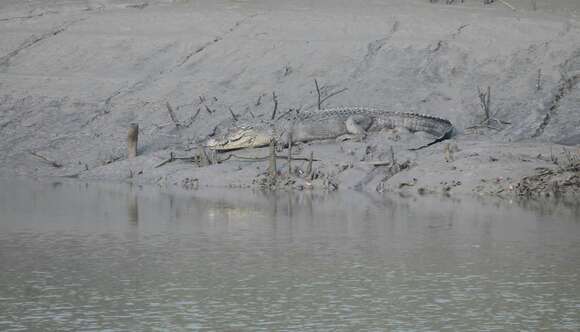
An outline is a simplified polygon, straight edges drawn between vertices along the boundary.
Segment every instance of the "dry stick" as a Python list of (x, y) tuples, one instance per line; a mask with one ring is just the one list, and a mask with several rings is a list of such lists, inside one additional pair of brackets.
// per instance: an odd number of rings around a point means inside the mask
[(169, 102), (166, 102), (166, 107), (170, 116), (171, 120), (172, 120), (176, 127), (177, 128), (181, 127), (180, 126), (180, 124), (175, 115), (174, 111)]
[(318, 83), (316, 79), (314, 79), (317, 92), (318, 98), (318, 103), (317, 103), (319, 111), (321, 109), (321, 105), (322, 103), (321, 99), (321, 95)]
[(28, 152), (33, 156), (47, 163), (56, 168), (61, 168), (63, 165), (55, 161), (49, 159), (39, 154), (32, 151)]
[(313, 159), (314, 161), (313, 154), (313, 150), (312, 152), (311, 150), (310, 155), (308, 162), (306, 171), (306, 175), (307, 177), (311, 177), (312, 173)]
[(323, 103), (330, 98), (343, 92), (348, 90), (348, 88), (343, 88), (343, 89), (336, 91), (324, 97), (321, 101), (321, 103)]
[(278, 106), (278, 102), (277, 97), (274, 91), (272, 94), (274, 104), (274, 108), (272, 113), (271, 120), (274, 120), (275, 118)]
[[(269, 155), (264, 157), (253, 157), (241, 156), (233, 154), (229, 154), (227, 158), (224, 160), (227, 160), (233, 157), (241, 160), (254, 161), (264, 161), (269, 159), (270, 157)], [(321, 161), (318, 159), (312, 159), (304, 157), (292, 157), (291, 159), (294, 161)], [(276, 155), (276, 159), (288, 159), (288, 155)]]
[(198, 108), (195, 114), (191, 118), (189, 122), (184, 126), (187, 127), (191, 126), (199, 114), (201, 110), (202, 109)]
[(255, 105), (258, 106), (262, 105), (261, 104), (262, 95), (259, 95), (258, 99), (257, 100)]
[(488, 85), (487, 92), (482, 92), (480, 88), (478, 88), (479, 97), (480, 101), (480, 105), (484, 113), (485, 118), (483, 122), (485, 122), (489, 121), (491, 117), (489, 109), (490, 97), (490, 88)]
[(131, 123), (129, 128), (127, 137), (128, 151), (128, 158), (131, 159), (136, 157), (137, 155), (138, 141), (138, 137), (139, 127), (137, 123)]
[(291, 165), (292, 157), (292, 132), (289, 132), (288, 135), (288, 176), (292, 177), (292, 163)]
[(233, 111), (230, 106), (229, 108), (228, 106), (228, 109), (234, 121), (238, 121), (238, 117), (237, 116)]
[(487, 89), (487, 94), (486, 111), (486, 115), (489, 120), (491, 117), (490, 109), (491, 91), (490, 86), (488, 86)]
[(213, 111), (207, 106), (205, 102), (205, 98), (203, 96), (199, 96), (200, 101), (202, 105), (203, 105), (205, 109), (210, 115), (213, 114)]
[(393, 165), (392, 162), (388, 161), (369, 161), (365, 162), (359, 162), (364, 165), (369, 165), (377, 167), (380, 166), (388, 166)]
[(538, 73), (537, 77), (536, 88), (537, 91), (541, 90), (541, 69), (538, 69)]
[(206, 153), (205, 149), (202, 147), (201, 146), (198, 150), (200, 162), (200, 166), (207, 166), (211, 165), (211, 162)]
[(170, 157), (168, 159), (164, 160), (155, 166), (153, 167), (156, 168), (160, 167), (175, 160), (174, 153), (172, 152), (170, 152)]
[(273, 139), (270, 141), (269, 160), (269, 175), (271, 179), (275, 179), (277, 174), (276, 157), (276, 141), (277, 140)]
[(279, 120), (288, 114), (293, 111), (299, 112), (301, 110), (302, 106), (300, 106), (300, 107), (296, 109), (291, 109), (293, 108), (287, 109), (289, 110), (285, 112), (276, 119), (277, 120)]

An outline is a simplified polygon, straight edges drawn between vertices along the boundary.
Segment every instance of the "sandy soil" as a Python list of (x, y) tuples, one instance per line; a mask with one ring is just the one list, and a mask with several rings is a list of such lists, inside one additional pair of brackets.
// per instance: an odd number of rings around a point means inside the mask
[[(413, 134), (375, 133), (362, 142), (319, 142), (300, 145), (295, 152), (302, 156), (315, 155), (314, 170), (319, 178), (283, 180), (298, 188), (349, 188), (372, 191), (471, 193), (503, 194), (513, 192), (522, 179), (547, 169), (563, 169), (571, 156), (580, 155), (580, 86), (580, 3), (575, 0), (538, 0), (536, 11), (527, 0), (498, 1), (485, 7), (480, 0), (448, 5), (426, 1), (322, 1), (302, 0), (287, 2), (259, 1), (121, 1), (10, 0), (0, 2), (0, 176), (71, 176), (107, 180), (123, 180), (184, 186), (254, 186), (266, 171), (267, 161), (249, 161), (233, 157), (223, 163), (202, 167), (180, 160), (155, 168), (173, 152), (178, 156), (191, 156), (209, 134), (226, 128), (233, 122), (230, 109), (243, 121), (270, 117), (273, 107), (272, 92), (276, 92), (281, 113), (291, 108), (312, 109), (316, 107), (315, 78), (326, 95), (345, 89), (325, 102), (323, 106), (354, 105), (377, 106), (390, 110), (426, 113), (450, 119), (457, 127), (457, 136), (448, 142), (455, 152), (449, 159), (443, 143), (417, 152), (407, 151), (408, 145), (428, 138)], [(497, 119), (493, 129), (468, 129), (483, 120), (477, 89), (491, 88), (491, 109)], [(130, 122), (140, 125), (140, 157), (127, 161), (125, 140)], [(391, 146), (399, 169), (371, 164), (377, 161), (392, 161)], [(267, 148), (235, 153), (244, 156), (266, 156)], [(181, 128), (176, 128), (167, 111), (166, 102), (171, 104)], [(306, 170), (306, 162), (295, 161), (293, 174)], [(285, 160), (278, 163), (281, 176), (288, 172)], [(578, 173), (564, 169), (570, 183)]]

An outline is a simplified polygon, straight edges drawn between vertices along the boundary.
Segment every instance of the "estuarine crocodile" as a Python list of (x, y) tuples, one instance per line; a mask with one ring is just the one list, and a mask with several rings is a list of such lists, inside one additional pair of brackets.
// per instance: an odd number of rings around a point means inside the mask
[(290, 135), (293, 142), (306, 142), (316, 140), (332, 139), (347, 135), (358, 136), (363, 136), (370, 131), (379, 131), (383, 129), (404, 128), (412, 132), (422, 131), (437, 137), (427, 144), (411, 149), (416, 150), (427, 147), (448, 138), (452, 135), (454, 128), (449, 120), (428, 115), (412, 113), (387, 111), (375, 108), (357, 107), (340, 107), (328, 109), (301, 112), (294, 114), (288, 114), (274, 121), (251, 124), (241, 124), (229, 129), (225, 134), (208, 139), (206, 146), (210, 149), (218, 151), (224, 151), (244, 148), (259, 147), (268, 145), (272, 139), (285, 146), (288, 144)]

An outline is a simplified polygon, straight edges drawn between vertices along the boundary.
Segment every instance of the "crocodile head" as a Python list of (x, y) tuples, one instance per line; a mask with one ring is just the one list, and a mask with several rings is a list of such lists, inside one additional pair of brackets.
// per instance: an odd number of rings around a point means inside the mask
[(208, 139), (205, 144), (207, 148), (217, 151), (225, 151), (246, 148), (251, 148), (260, 147), (268, 145), (273, 137), (272, 130), (269, 128), (263, 128), (247, 126), (240, 126), (229, 129), (225, 134)]

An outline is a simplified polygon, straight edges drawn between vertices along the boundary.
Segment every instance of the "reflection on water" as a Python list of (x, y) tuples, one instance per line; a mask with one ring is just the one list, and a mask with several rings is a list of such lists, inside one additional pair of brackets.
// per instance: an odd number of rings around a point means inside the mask
[(0, 331), (158, 330), (165, 331), (194, 330), (263, 331), (346, 330), (406, 331), (411, 330), (580, 330), (580, 220), (577, 206), (551, 202), (511, 202), (432, 197), (417, 199), (349, 193), (326, 195), (299, 193), (264, 194), (245, 191), (197, 191), (186, 194), (168, 194), (137, 186), (104, 184), (8, 182), (0, 182)]

